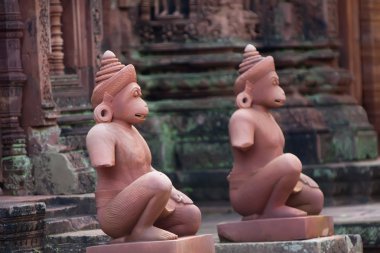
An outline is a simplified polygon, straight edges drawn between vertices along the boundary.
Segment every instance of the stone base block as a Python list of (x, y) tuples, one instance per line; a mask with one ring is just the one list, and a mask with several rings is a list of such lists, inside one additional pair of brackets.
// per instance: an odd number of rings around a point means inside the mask
[(217, 226), (218, 234), (221, 241), (240, 242), (261, 242), (278, 241), (301, 240), (333, 235), (334, 233), (334, 226), (332, 217), (328, 216), (308, 216), (304, 217), (287, 218), (265, 219), (261, 219), (246, 221), (242, 221), (227, 223), (222, 223)]
[(201, 235), (199, 236), (195, 236), (183, 237), (176, 240), (162, 241), (136, 242), (104, 245), (99, 246), (89, 247), (86, 249), (86, 253), (128, 253), (126, 252), (150, 253), (154, 252), (155, 253), (215, 253), (214, 242), (212, 235)]
[(289, 252), (294, 253), (342, 253), (363, 253), (363, 247), (360, 235), (334, 235), (334, 236), (298, 241), (273, 242), (249, 243), (218, 243), (215, 245), (216, 253), (253, 253), (257, 252), (264, 253), (285, 253)]

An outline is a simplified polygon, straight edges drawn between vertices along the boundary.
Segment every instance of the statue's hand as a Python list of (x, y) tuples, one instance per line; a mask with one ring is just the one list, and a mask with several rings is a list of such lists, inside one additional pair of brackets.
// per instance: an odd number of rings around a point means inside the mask
[(162, 218), (166, 217), (175, 211), (177, 204), (181, 203), (184, 204), (193, 204), (193, 201), (187, 196), (183, 193), (179, 191), (173, 187), (171, 193), (171, 195), (163, 211), (160, 216), (160, 218)]
[(193, 202), (188, 196), (183, 193), (179, 191), (173, 187), (172, 189), (171, 196), (170, 198), (176, 202), (177, 203), (189, 204), (193, 204)]

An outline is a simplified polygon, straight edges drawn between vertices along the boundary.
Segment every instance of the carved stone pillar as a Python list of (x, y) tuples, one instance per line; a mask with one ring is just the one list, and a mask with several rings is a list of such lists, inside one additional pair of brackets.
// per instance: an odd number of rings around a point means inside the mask
[(26, 137), (24, 131), (20, 126), (20, 119), (22, 108), (23, 88), (26, 84), (26, 76), (23, 71), (21, 60), (21, 52), (20, 41), (23, 35), (23, 31), (24, 25), (21, 21), (19, 5), (17, 0), (0, 0), (0, 46), (1, 50), (0, 59), (0, 127), (2, 150), (1, 164), (3, 177), (4, 191), (5, 194), (14, 194), (21, 195), (29, 193), (32, 189), (31, 166), (29, 158), (26, 155)]
[(64, 74), (64, 62), (63, 43), (64, 43), (62, 35), (62, 27), (61, 18), (63, 11), (62, 5), (60, 0), (50, 0), (50, 11), (51, 33), (51, 53), (49, 57), (50, 67), (50, 73), (55, 75), (59, 75)]
[(23, 108), (23, 126), (27, 129), (28, 147), (28, 153), (34, 167), (33, 173), (35, 185), (34, 189), (36, 194), (73, 194), (90, 192), (94, 190), (95, 173), (89, 164), (83, 149), (86, 132), (85, 127), (91, 124), (92, 117), (89, 102), (90, 90), (93, 85), (94, 76), (101, 53), (100, 46), (102, 31), (102, 13), (100, 0), (83, 1), (79, 0), (60, 1), (56, 0), (32, 0), (24, 2), (20, 5), (22, 17), (25, 22), (25, 35), (23, 41), (22, 57), (24, 68), (28, 78), (24, 91)]
[(362, 67), (363, 79), (362, 77), (363, 85), (363, 103), (368, 113), (369, 119), (374, 125), (378, 133), (380, 137), (380, 77), (379, 73), (380, 63), (380, 47), (378, 39), (379, 38), (380, 20), (380, 16), (379, 12), (380, 8), (380, 1), (361, 0), (359, 4), (360, 6), (360, 19), (361, 37)]
[(22, 54), (22, 60), (24, 71), (28, 77), (28, 82), (24, 89), (23, 123), (24, 127), (39, 126), (51, 126), (56, 124), (56, 120), (58, 116), (53, 99), (50, 77), (50, 68), (49, 59), (51, 44), (50, 27), (49, 4), (49, 0), (33, 0), (29, 1), (24, 1), (20, 7), (22, 18), (25, 21)]

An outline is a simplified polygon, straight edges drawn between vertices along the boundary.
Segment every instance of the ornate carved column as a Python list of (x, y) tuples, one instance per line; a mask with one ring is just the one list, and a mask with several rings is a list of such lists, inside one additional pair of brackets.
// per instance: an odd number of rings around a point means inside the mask
[(23, 71), (21, 60), (21, 52), (20, 41), (23, 35), (23, 31), (24, 25), (21, 21), (19, 5), (17, 0), (0, 0), (0, 46), (1, 50), (0, 59), (0, 126), (2, 149), (1, 165), (2, 169), (4, 189), (5, 194), (10, 194), (23, 195), (29, 193), (32, 187), (31, 168), (30, 160), (26, 155), (26, 137), (24, 131), (20, 126), (20, 119), (22, 107), (23, 92), (23, 88), (26, 84), (26, 76)]
[(50, 73), (55, 75), (59, 75), (64, 74), (64, 62), (63, 43), (64, 43), (62, 35), (62, 27), (61, 18), (63, 11), (62, 5), (60, 0), (50, 0), (50, 11), (51, 33), (51, 53), (49, 57), (50, 67)]
[(32, 0), (30, 1), (24, 1), (20, 7), (22, 19), (25, 20), (23, 45), (22, 52), (22, 60), (24, 71), (29, 78), (24, 90), (23, 123), (24, 127), (45, 126), (52, 126), (56, 125), (56, 120), (58, 116), (53, 99), (50, 77), (50, 69), (49, 58), (51, 45), (50, 26), (49, 0)]
[[(95, 183), (94, 169), (89, 165), (83, 150), (86, 126), (91, 124), (92, 117), (89, 104), (90, 89), (93, 85), (94, 76), (101, 53), (100, 46), (102, 31), (102, 19), (101, 0), (95, 0), (87, 1), (29, 0), (20, 5), (22, 18), (25, 22), (25, 36), (23, 41), (22, 58), (25, 71), (28, 77), (24, 95), (23, 120), (23, 126), (27, 129), (28, 139), (28, 152), (34, 167), (33, 173), (35, 185), (35, 193), (42, 194), (69, 194), (93, 192)], [(65, 73), (63, 73), (63, 59), (65, 63)], [(65, 40), (65, 48), (61, 42)]]

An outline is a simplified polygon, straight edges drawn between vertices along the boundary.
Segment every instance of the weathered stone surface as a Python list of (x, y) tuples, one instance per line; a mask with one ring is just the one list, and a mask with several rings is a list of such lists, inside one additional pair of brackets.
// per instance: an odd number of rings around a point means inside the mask
[(303, 252), (312, 253), (363, 253), (362, 243), (360, 235), (336, 235), (334, 236), (314, 239), (299, 241), (274, 242), (258, 243), (218, 243), (215, 245), (216, 253), (253, 253), (257, 252), (264, 253), (270, 253), (274, 252), (279, 253), (305, 253)]
[(375, 204), (358, 205), (354, 205), (333, 207), (329, 207), (325, 208), (323, 212), (329, 215), (334, 216), (335, 226), (335, 230), (336, 234), (360, 234), (362, 239), (365, 252), (380, 252), (380, 240), (379, 236), (380, 230), (380, 214), (379, 212), (380, 204), (374, 203)]
[(32, 203), (22, 203), (4, 202), (0, 204), (0, 252), (24, 252), (42, 249), (43, 245), (44, 231), (45, 225), (44, 218), (46, 205), (42, 202)]
[(52, 235), (47, 238), (45, 244), (44, 252), (49, 253), (82, 253), (86, 252), (86, 248), (94, 245), (98, 245), (107, 243), (111, 238), (105, 234), (102, 230), (98, 229), (92, 230), (85, 230)]
[(39, 194), (75, 194), (93, 192), (95, 188), (95, 172), (91, 167), (84, 151), (80, 150), (73, 150), (73, 147), (65, 146), (60, 143), (60, 137), (61, 129), (57, 126), (49, 126), (51, 127), (32, 128), (28, 128), (29, 152), (34, 169), (34, 193)]
[(263, 219), (259, 219), (244, 221), (227, 222), (218, 224), (217, 227), (219, 238), (221, 242), (264, 242), (266, 241), (271, 242), (282, 241), (301, 240), (322, 237), (330, 236), (334, 234), (333, 221), (332, 217), (326, 216), (307, 216), (305, 217), (283, 218)]
[(73, 216), (75, 217), (66, 216), (55, 218), (46, 219), (45, 222), (45, 233), (50, 235), (51, 234), (58, 234), (67, 232), (71, 231), (88, 230), (95, 229), (99, 229), (99, 224), (95, 216), (96, 215), (84, 215), (82, 216)]
[(380, 159), (367, 161), (329, 164), (315, 165), (308, 165), (304, 166), (303, 172), (316, 180), (318, 183), (325, 196), (325, 202), (329, 205), (349, 204), (371, 202), (378, 200), (378, 195), (380, 191), (379, 174), (380, 176)]
[(23, 155), (18, 155), (16, 156), (10, 156), (2, 158), (2, 166), (3, 172), (5, 193), (10, 194), (24, 194), (29, 193), (33, 191), (32, 174), (32, 164), (29, 156)]
[(26, 140), (24, 131), (21, 126), (20, 119), (23, 110), (22, 106), (25, 85), (27, 78), (24, 71), (21, 59), (22, 52), (21, 48), (24, 24), (20, 14), (20, 7), (18, 1), (12, 0), (0, 0), (0, 17), (1, 15), (0, 26), (2, 31), (0, 34), (0, 46), (1, 50), (0, 59), (0, 154), (0, 180), (3, 184), (4, 194), (31, 194), (33, 182), (31, 175), (31, 165), (26, 150)]
[(106, 252), (111, 253), (128, 252), (149, 253), (153, 252), (162, 253), (215, 253), (214, 243), (213, 239), (211, 235), (200, 235), (196, 236), (192, 236), (182, 237), (175, 240), (159, 241), (135, 242), (126, 243), (112, 244), (90, 247), (86, 249), (86, 253), (101, 253)]
[[(72, 158), (73, 152), (66, 153), (62, 153), (51, 151), (49, 152), (45, 152), (32, 158), (35, 169), (34, 175), (36, 182), (35, 191), (39, 194), (76, 194), (80, 193), (93, 192), (95, 188), (95, 172), (87, 163), (85, 167), (83, 164), (78, 164), (78, 162), (89, 162), (82, 157), (77, 157), (74, 161)], [(85, 176), (80, 176), (84, 173)], [(73, 163), (73, 161), (77, 162)]]

